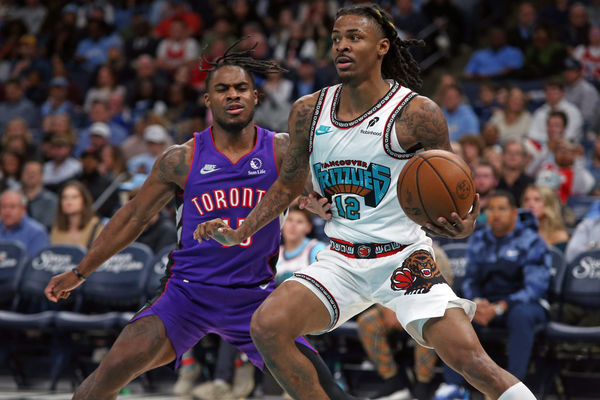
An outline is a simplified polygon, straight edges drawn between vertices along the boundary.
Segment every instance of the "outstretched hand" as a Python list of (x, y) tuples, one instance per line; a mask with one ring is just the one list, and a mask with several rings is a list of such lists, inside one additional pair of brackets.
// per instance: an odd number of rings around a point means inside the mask
[(439, 217), (437, 220), (437, 225), (429, 222), (424, 226), (420, 228), (430, 235), (441, 236), (453, 239), (465, 238), (471, 234), (474, 230), (476, 221), (480, 213), (479, 194), (475, 194), (473, 205), (471, 210), (463, 220), (455, 211), (451, 215), (452, 222), (449, 222), (445, 217)]
[(204, 240), (213, 239), (225, 246), (235, 246), (242, 242), (238, 238), (238, 231), (230, 228), (222, 219), (218, 218), (200, 224), (197, 226), (192, 237), (200, 243)]
[(62, 273), (51, 278), (49, 282), (44, 291), (44, 293), (49, 300), (56, 303), (59, 299), (65, 299), (69, 297), (72, 290), (79, 286), (83, 281), (78, 278), (73, 272), (74, 271), (69, 270)]
[(330, 210), (331, 204), (326, 197), (323, 197), (316, 192), (312, 192), (307, 196), (300, 196), (298, 199), (298, 207), (301, 209), (306, 209), (315, 214), (324, 220), (328, 220), (332, 218), (332, 214)]

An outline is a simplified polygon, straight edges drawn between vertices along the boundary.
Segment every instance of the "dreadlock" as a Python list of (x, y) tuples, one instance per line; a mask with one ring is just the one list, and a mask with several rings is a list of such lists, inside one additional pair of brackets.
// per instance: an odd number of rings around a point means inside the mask
[(415, 89), (420, 87), (422, 83), (420, 76), (421, 69), (407, 48), (414, 46), (425, 46), (425, 41), (415, 39), (403, 40), (399, 37), (395, 27), (389, 14), (376, 4), (360, 4), (342, 8), (336, 14), (336, 19), (345, 15), (355, 15), (368, 17), (376, 21), (384, 36), (390, 40), (390, 49), (383, 59), (382, 66), (382, 74), (384, 78), (396, 80), (404, 86)]
[(233, 51), (242, 41), (247, 39), (248, 36), (237, 41), (227, 48), (222, 56), (218, 57), (215, 61), (210, 61), (203, 56), (202, 61), (210, 66), (207, 68), (200, 68), (201, 71), (209, 73), (206, 80), (206, 86), (209, 87), (210, 80), (216, 71), (225, 66), (236, 66), (242, 68), (249, 74), (254, 86), (254, 73), (263, 74), (282, 72), (288, 71), (275, 63), (270, 61), (259, 60), (252, 57), (254, 50), (258, 46), (258, 41), (249, 49), (241, 51)]

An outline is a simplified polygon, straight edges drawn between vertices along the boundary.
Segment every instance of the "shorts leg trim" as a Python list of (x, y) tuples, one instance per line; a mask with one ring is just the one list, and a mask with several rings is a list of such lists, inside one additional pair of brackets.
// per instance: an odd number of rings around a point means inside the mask
[(327, 331), (331, 330), (337, 323), (339, 319), (340, 314), (339, 307), (335, 299), (331, 294), (322, 284), (312, 277), (301, 273), (294, 273), (295, 277), (303, 279), (311, 283), (314, 287), (318, 289), (328, 302), (333, 312), (333, 316), (329, 325), (326, 330)]

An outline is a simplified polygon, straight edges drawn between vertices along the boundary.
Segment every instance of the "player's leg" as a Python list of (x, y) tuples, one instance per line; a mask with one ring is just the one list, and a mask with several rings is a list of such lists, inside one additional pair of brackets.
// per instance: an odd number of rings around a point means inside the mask
[(168, 337), (163, 323), (157, 315), (151, 315), (139, 319), (127, 325), (123, 330), (108, 353), (94, 372), (87, 377), (75, 392), (73, 399), (115, 399), (122, 387), (144, 372), (168, 363), (175, 359), (176, 353)]
[(439, 318), (432, 318), (425, 323), (422, 329), (422, 336), (427, 343), (434, 348), (442, 360), (452, 368), (458, 372), (472, 385), (487, 396), (493, 399), (510, 400), (535, 400), (534, 395), (515, 377), (498, 366), (487, 354), (482, 347), (467, 316), (462, 308), (455, 307), (446, 309), (444, 316)]
[(288, 280), (276, 289), (263, 303), (253, 315), (250, 331), (254, 342), (261, 354), (268, 368), (285, 390), (296, 399), (309, 399), (313, 400), (332, 399), (351, 399), (335, 383), (327, 367), (316, 353), (311, 349), (302, 344), (294, 342), (296, 338), (305, 334), (326, 331), (332, 322), (330, 313), (321, 300), (314, 293), (301, 283)]

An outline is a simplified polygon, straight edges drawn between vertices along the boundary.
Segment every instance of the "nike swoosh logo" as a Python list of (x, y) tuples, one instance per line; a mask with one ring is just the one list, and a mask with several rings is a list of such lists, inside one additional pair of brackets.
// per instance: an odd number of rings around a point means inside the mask
[(203, 167), (200, 171), (201, 174), (206, 174), (214, 172), (219, 170), (219, 168), (209, 168)]
[(269, 283), (264, 283), (266, 284), (260, 285), (259, 286), (261, 290), (265, 290), (269, 285)]

